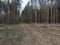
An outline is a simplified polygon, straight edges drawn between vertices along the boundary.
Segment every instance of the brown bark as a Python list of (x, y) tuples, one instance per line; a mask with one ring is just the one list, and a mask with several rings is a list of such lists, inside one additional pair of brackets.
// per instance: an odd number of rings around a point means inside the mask
[(10, 21), (10, 4), (9, 0), (8, 0), (7, 9), (8, 10), (7, 15), (7, 22), (9, 25)]

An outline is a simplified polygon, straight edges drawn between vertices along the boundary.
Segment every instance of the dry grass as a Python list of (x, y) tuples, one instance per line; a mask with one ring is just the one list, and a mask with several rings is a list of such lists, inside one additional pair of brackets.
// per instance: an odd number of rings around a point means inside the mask
[[(60, 45), (60, 24), (52, 24), (50, 25), (50, 24), (18, 24), (18, 25), (7, 25), (7, 26), (0, 27), (0, 45)], [(3, 31), (2, 30), (3, 30)], [(2, 31), (2, 32), (1, 31)]]

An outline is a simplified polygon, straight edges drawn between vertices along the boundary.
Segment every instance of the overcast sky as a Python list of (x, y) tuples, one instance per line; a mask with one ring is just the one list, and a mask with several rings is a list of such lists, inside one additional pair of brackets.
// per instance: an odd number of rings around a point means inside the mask
[(22, 11), (26, 5), (27, 4), (29, 0), (21, 0), (23, 1), (22, 6)]
[[(23, 2), (21, 6), (22, 9), (20, 10), (23, 10), (27, 4), (29, 0), (22, 0)], [(7, 3), (7, 0), (0, 0), (3, 1), (6, 3)], [(10, 0), (10, 4), (11, 2), (11, 0)]]
[[(27, 4), (29, 0), (22, 0), (23, 2), (21, 6), (22, 6), (22, 11), (26, 5)], [(6, 0), (0, 0), (3, 1), (6, 3), (8, 1)], [(11, 3), (11, 0), (10, 1)]]
[[(23, 2), (21, 6), (21, 10), (19, 9), (21, 11), (24, 9), (27, 4), (29, 0), (22, 0)], [(8, 1), (6, 0), (0, 0), (3, 1), (6, 3)], [(50, 0), (49, 3), (51, 3)], [(47, 1), (46, 4), (48, 4)], [(53, 5), (55, 3), (54, 1)], [(10, 1), (11, 3), (11, 0)]]

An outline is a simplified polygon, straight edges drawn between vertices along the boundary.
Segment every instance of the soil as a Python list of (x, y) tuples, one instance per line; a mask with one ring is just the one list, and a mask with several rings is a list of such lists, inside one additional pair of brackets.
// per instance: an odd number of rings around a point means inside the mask
[(17, 32), (22, 31), (24, 34), (23, 39), (17, 44), (20, 45), (60, 45), (60, 24), (20, 24), (16, 25), (9, 25), (1, 27), (0, 28), (1, 29), (9, 28), (10, 29), (17, 30), (13, 32), (16, 32), (17, 35)]

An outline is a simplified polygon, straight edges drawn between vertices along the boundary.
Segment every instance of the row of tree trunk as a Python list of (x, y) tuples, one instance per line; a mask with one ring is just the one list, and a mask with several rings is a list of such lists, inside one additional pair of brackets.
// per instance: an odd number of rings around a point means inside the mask
[[(56, 5), (52, 6), (53, 5), (47, 6), (44, 4), (44, 6), (39, 9), (38, 8), (37, 6), (36, 8), (36, 2), (34, 6), (33, 7), (33, 3), (31, 6), (29, 5), (26, 6), (22, 13), (22, 16), (21, 21), (23, 22), (27, 22), (31, 23), (29, 22), (42, 23), (59, 23), (60, 21), (60, 5), (59, 7), (60, 2), (58, 1), (57, 0), (58, 3)], [(14, 23), (18, 23), (19, 21), (19, 17), (17, 8), (17, 4), (15, 3), (11, 3), (13, 4), (9, 3), (9, 0), (8, 0), (8, 4), (4, 5), (6, 4), (2, 3), (1, 4), (0, 8), (1, 6), (4, 10), (5, 11), (5, 15), (0, 14), (0, 23), (4, 23), (2, 24), (7, 23), (7, 24)], [(15, 1), (16, 1), (17, 0), (15, 0)], [(36, 1), (37, 0), (35, 0), (35, 1)]]
[[(52, 6), (53, 5), (47, 6), (44, 4), (44, 6), (39, 9), (35, 8), (34, 10), (33, 7), (35, 7), (31, 5), (30, 8), (28, 6), (28, 4), (24, 11), (26, 11), (26, 8), (30, 9), (30, 10), (27, 11), (27, 13), (24, 14), (27, 16), (24, 16), (23, 22), (26, 21), (24, 22), (29, 22), (42, 23), (60, 23), (60, 17), (59, 19), (60, 12), (59, 8), (60, 9), (59, 7), (58, 9), (59, 5), (57, 3), (56, 1), (56, 4)], [(28, 13), (29, 11), (29, 14), (26, 14)], [(35, 4), (35, 6), (36, 6), (36, 5)], [(31, 8), (31, 6), (32, 6), (32, 7)]]
[[(10, 3), (9, 0), (8, 1), (7, 5), (6, 3), (5, 5), (4, 2), (1, 2), (0, 8), (3, 9), (5, 14), (3, 15), (4, 14), (0, 14), (0, 24), (5, 24), (3, 23), (9, 24), (14, 23), (14, 24), (19, 22), (19, 17), (17, 7), (16, 3)], [(0, 11), (2, 12), (1, 9)]]

